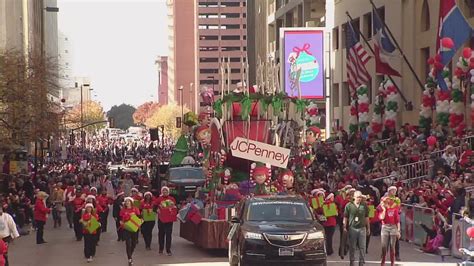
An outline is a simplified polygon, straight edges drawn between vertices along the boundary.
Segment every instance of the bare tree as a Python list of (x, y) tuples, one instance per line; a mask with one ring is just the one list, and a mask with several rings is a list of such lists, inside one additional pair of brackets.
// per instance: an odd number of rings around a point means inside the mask
[(58, 80), (59, 80), (57, 68), (55, 64), (56, 60), (42, 56), (44, 55), (30, 54), (26, 55), (17, 51), (10, 50), (0, 53), (0, 142), (24, 145), (29, 142), (47, 138), (59, 130), (60, 116), (60, 106), (51, 101), (50, 96), (59, 90)]

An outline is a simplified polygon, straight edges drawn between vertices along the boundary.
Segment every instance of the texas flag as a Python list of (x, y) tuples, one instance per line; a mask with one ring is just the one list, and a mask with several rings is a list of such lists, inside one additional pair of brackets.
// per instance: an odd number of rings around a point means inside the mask
[(448, 64), (457, 51), (471, 35), (471, 27), (462, 14), (460, 10), (457, 6), (454, 0), (442, 0), (440, 3), (439, 24), (437, 40), (437, 51), (440, 56), (440, 62), (444, 66)]
[[(471, 35), (471, 27), (462, 14), (460, 10), (457, 6), (454, 0), (442, 0), (440, 3), (439, 24), (437, 40), (437, 53), (440, 59), (439, 62), (444, 66), (449, 63), (459, 48), (461, 48), (466, 41)], [(440, 89), (444, 91), (449, 89), (442, 75), (442, 71), (438, 71), (436, 77)]]
[(375, 42), (374, 46), (375, 50), (376, 72), (377, 74), (381, 74), (393, 76), (401, 76), (399, 72), (392, 66), (393, 62), (391, 62), (393, 58), (399, 55), (394, 44), (392, 42), (387, 35), (383, 24), (380, 20), (374, 9), (373, 11), (373, 29)]

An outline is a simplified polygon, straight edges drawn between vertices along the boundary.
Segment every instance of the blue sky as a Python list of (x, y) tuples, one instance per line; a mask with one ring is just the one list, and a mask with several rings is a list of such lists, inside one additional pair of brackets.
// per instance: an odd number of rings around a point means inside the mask
[(59, 29), (69, 38), (72, 48), (72, 76), (89, 76), (94, 90), (93, 95), (98, 95), (94, 99), (101, 102), (105, 110), (109, 110), (111, 106), (126, 103), (136, 106), (146, 101), (152, 100), (152, 95), (157, 98), (157, 71), (154, 62), (157, 55), (168, 55), (167, 30), (167, 12), (165, 0), (58, 0), (58, 5), (60, 9), (58, 21)]

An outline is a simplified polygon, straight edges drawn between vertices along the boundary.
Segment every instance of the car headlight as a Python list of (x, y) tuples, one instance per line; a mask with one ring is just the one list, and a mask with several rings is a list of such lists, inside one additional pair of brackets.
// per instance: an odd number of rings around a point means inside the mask
[(316, 231), (318, 232), (313, 232), (308, 234), (307, 239), (311, 240), (316, 239), (324, 239), (324, 233), (321, 231)]
[(247, 239), (252, 239), (263, 240), (263, 238), (262, 234), (258, 233), (250, 232), (245, 232), (244, 234), (244, 238)]

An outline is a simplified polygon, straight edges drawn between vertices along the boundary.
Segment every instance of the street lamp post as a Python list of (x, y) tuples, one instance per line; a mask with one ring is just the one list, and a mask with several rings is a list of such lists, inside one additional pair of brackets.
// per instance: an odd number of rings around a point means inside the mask
[(191, 83), (190, 84), (190, 100), (189, 105), (190, 103), (190, 108), (193, 112), (194, 111), (193, 96), (193, 85), (195, 84)]
[(181, 123), (183, 123), (184, 115), (184, 109), (183, 96), (183, 92), (184, 86), (180, 86), (179, 90), (180, 92), (180, 97), (181, 113), (181, 119), (182, 119)]

